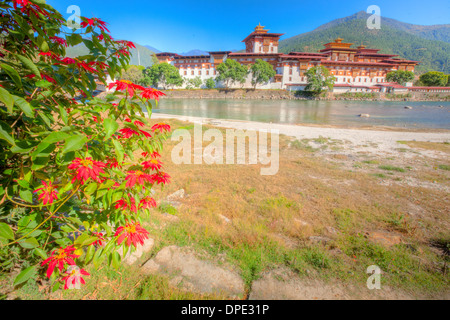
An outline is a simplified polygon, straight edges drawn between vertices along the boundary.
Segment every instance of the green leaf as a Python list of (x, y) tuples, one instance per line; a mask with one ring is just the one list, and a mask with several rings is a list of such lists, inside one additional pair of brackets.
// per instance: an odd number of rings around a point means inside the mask
[(36, 254), (44, 260), (46, 260), (48, 257), (45, 251), (39, 248), (35, 248), (34, 251)]
[(37, 82), (36, 81), (36, 86), (42, 88), (47, 88), (51, 86), (53, 84), (50, 82), (45, 80), (41, 80)]
[(32, 195), (31, 191), (27, 190), (21, 190), (19, 193), (21, 198), (25, 201), (29, 203), (32, 203), (33, 202)]
[(120, 263), (121, 259), (119, 254), (116, 251), (112, 253), (112, 264), (115, 269), (118, 269), (120, 267)]
[(109, 139), (117, 130), (119, 127), (118, 123), (113, 119), (109, 118), (106, 118), (103, 123), (103, 126), (105, 130), (105, 140)]
[(67, 153), (72, 151), (76, 151), (80, 149), (84, 146), (88, 139), (85, 136), (81, 135), (76, 135), (75, 136), (71, 136), (71, 137), (66, 139), (66, 142), (63, 151), (63, 153)]
[(15, 96), (13, 96), (14, 101), (15, 105), (21, 109), (24, 113), (27, 116), (31, 118), (34, 117), (34, 114), (32, 106), (25, 100), (23, 98)]
[(0, 238), (8, 239), (10, 240), (14, 240), (14, 233), (10, 226), (8, 224), (4, 223), (0, 223)]
[(85, 258), (85, 264), (88, 264), (92, 259), (95, 253), (95, 246), (90, 246), (87, 251)]
[(38, 241), (34, 238), (27, 238), (29, 239), (19, 241), (18, 244), (24, 248), (27, 249), (33, 249), (39, 246), (39, 245)]
[(2, 139), (14, 146), (15, 145), (15, 141), (14, 140), (8, 132), (9, 131), (11, 130), (9, 126), (5, 123), (2, 121), (0, 121), (0, 139)]
[(14, 281), (14, 286), (16, 286), (27, 281), (35, 275), (37, 270), (35, 266), (31, 266), (20, 272), (17, 276)]
[(20, 60), (24, 65), (26, 68), (30, 70), (34, 74), (40, 78), (41, 78), (41, 75), (38, 68), (37, 67), (32, 61), (25, 57), (17, 54), (15, 54), (16, 58)]
[(50, 144), (64, 140), (72, 136), (68, 134), (63, 132), (53, 131), (55, 132), (50, 133), (46, 138), (42, 140), (43, 143), (47, 143)]
[(10, 66), (6, 64), (2, 63), (1, 65), (0, 63), (0, 67), (5, 70), (5, 71), (13, 81), (17, 87), (21, 88), (23, 87), (20, 76), (16, 70)]
[(117, 155), (117, 160), (119, 163), (123, 162), (124, 156), (124, 151), (123, 147), (120, 143), (119, 141), (113, 139), (112, 141), (114, 145), (115, 149), (116, 157)]
[(92, 195), (90, 194), (94, 193), (97, 188), (97, 184), (98, 183), (94, 182), (88, 185), (84, 191), (87, 195)]
[(99, 238), (88, 235), (87, 233), (84, 233), (78, 237), (75, 241), (74, 244), (78, 247), (82, 247), (91, 245), (94, 242)]
[(9, 113), (12, 113), (14, 104), (14, 100), (11, 94), (5, 89), (1, 87), (0, 88), (0, 101), (4, 103)]

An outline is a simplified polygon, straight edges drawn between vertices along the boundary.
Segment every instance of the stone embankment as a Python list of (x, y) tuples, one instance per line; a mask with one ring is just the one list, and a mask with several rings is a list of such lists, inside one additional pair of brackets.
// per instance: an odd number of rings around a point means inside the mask
[(372, 94), (363, 94), (359, 93), (345, 94), (328, 93), (320, 96), (305, 96), (304, 94), (282, 90), (264, 90), (242, 89), (194, 89), (190, 90), (185, 89), (181, 90), (162, 90), (167, 96), (163, 98), (178, 99), (235, 99), (250, 100), (254, 99), (277, 100), (343, 100), (347, 101), (351, 100), (362, 101), (378, 101), (382, 100), (391, 101), (450, 101), (450, 94), (446, 93), (440, 94), (430, 94), (417, 92), (406, 95), (387, 95), (378, 93)]

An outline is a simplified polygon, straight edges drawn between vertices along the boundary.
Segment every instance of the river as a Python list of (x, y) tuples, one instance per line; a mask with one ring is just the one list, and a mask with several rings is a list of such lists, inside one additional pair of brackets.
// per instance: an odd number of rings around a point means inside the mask
[[(380, 126), (425, 129), (450, 129), (450, 102), (403, 102), (381, 101), (341, 101), (289, 100), (236, 100), (190, 99), (162, 99), (152, 112), (158, 113), (211, 118), (294, 124), (342, 125), (351, 127), (372, 126)], [(359, 114), (370, 114), (370, 118), (360, 118)], [(413, 109), (405, 109), (406, 105)]]

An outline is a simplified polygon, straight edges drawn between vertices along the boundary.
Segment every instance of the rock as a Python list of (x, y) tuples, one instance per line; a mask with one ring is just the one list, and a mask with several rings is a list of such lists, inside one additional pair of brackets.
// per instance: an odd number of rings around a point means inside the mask
[(231, 223), (231, 220), (225, 216), (220, 214), (219, 215), (219, 216), (224, 222), (228, 224)]
[(172, 201), (181, 199), (185, 197), (185, 190), (183, 189), (181, 189), (177, 191), (168, 196), (167, 199), (168, 201)]
[(201, 260), (187, 249), (174, 246), (169, 246), (161, 250), (157, 255), (142, 266), (141, 271), (144, 273), (165, 273), (171, 275), (175, 275), (170, 282), (184, 289), (203, 294), (213, 294), (211, 293), (222, 294), (232, 297), (243, 297), (245, 288), (244, 283), (237, 272), (214, 265), (212, 262)]
[(340, 288), (336, 286), (331, 286), (320, 282), (316, 280), (303, 280), (294, 275), (291, 271), (283, 269), (278, 269), (266, 273), (258, 280), (254, 281), (252, 284), (252, 290), (249, 297), (249, 300), (336, 300), (349, 299), (350, 297)]
[(123, 261), (129, 265), (131, 265), (135, 263), (143, 254), (149, 252), (153, 248), (154, 244), (154, 240), (150, 238), (149, 238), (145, 240), (143, 245), (139, 245), (133, 253), (130, 249), (127, 253), (127, 254), (125, 258), (123, 258), (123, 251), (121, 246), (117, 251), (122, 258)]
[(359, 117), (369, 118), (370, 116), (370, 114), (360, 114)]
[(320, 243), (318, 242), (326, 244), (327, 243), (333, 239), (331, 239), (326, 237), (318, 236), (310, 236), (308, 239), (313, 242)]
[(295, 218), (294, 221), (295, 222), (302, 226), (308, 226), (311, 225), (307, 222), (297, 218)]
[(326, 228), (327, 232), (334, 235), (339, 233), (336, 229), (330, 226), (327, 226)]
[(394, 234), (384, 231), (370, 231), (372, 232), (367, 232), (365, 233), (365, 237), (374, 242), (380, 244), (387, 246), (391, 246), (402, 243), (402, 239), (400, 235)]
[(408, 109), (414, 109), (410, 106), (406, 106), (403, 108)]

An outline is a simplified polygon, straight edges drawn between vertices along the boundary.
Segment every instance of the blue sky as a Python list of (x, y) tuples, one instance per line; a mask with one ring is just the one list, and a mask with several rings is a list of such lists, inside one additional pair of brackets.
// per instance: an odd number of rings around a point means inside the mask
[(438, 24), (450, 24), (450, 0), (369, 0), (308, 0), (248, 1), (224, 0), (194, 1), (160, 0), (154, 1), (120, 0), (99, 1), (87, 0), (46, 0), (67, 18), (71, 15), (66, 12), (69, 5), (76, 5), (80, 6), (82, 16), (100, 18), (108, 23), (113, 37), (133, 41), (143, 45), (150, 45), (162, 51), (181, 52), (197, 49), (209, 51), (216, 50), (237, 50), (245, 48), (242, 41), (254, 28), (259, 22), (273, 33), (285, 33), (282, 39), (313, 30), (317, 27), (332, 20), (350, 15), (360, 11), (365, 11), (371, 5), (378, 5), (381, 9), (381, 15), (387, 17), (410, 23), (427, 25)]

